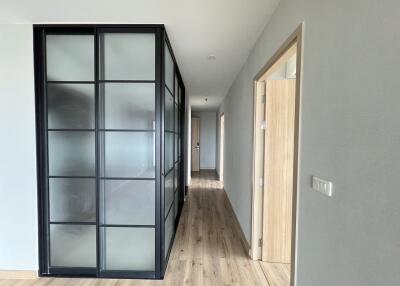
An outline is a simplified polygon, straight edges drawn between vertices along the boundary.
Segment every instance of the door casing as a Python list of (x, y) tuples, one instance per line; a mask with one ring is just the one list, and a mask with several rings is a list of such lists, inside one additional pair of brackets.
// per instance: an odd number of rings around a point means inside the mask
[[(254, 79), (253, 98), (253, 142), (252, 185), (252, 226), (250, 247), (249, 254), (252, 259), (257, 260), (261, 260), (261, 251), (260, 242), (262, 238), (262, 213), (263, 203), (262, 205), (263, 196), (262, 192), (263, 184), (260, 180), (260, 142), (259, 140), (260, 136), (259, 132), (260, 116), (257, 112), (259, 109), (258, 101), (260, 96), (260, 84), (262, 85), (260, 81), (261, 77), (268, 71), (285, 61), (282, 57), (291, 47), (296, 44), (296, 90), (294, 124), (293, 184), (292, 207), (291, 261), (291, 270), (290, 285), (294, 286), (296, 281), (297, 255), (297, 234), (298, 224), (297, 220), (298, 202), (297, 198), (298, 192), (299, 165), (300, 135), (300, 121), (301, 107), (300, 102), (301, 96), (302, 74), (303, 43), (304, 23), (301, 23), (291, 35), (286, 40), (264, 66), (257, 74)], [(261, 161), (264, 157), (264, 153), (261, 154)]]

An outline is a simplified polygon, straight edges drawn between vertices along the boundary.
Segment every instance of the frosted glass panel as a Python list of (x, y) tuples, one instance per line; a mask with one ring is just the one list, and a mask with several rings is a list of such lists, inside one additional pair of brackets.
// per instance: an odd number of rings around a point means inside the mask
[(100, 78), (107, 80), (155, 80), (155, 34), (133, 33), (104, 33), (101, 38), (102, 48), (101, 71)]
[(104, 144), (105, 155), (102, 161), (104, 168), (104, 176), (110, 177), (155, 178), (154, 143), (154, 132), (102, 132), (102, 144)]
[(173, 162), (174, 140), (174, 134), (172, 133), (166, 132), (165, 135), (165, 172), (169, 171), (173, 166)]
[(155, 225), (155, 181), (139, 180), (103, 180), (101, 183), (101, 215), (103, 224), (120, 224), (143, 225)]
[(165, 130), (172, 131), (174, 131), (174, 107), (173, 98), (171, 94), (166, 90), (165, 91)]
[(94, 35), (46, 35), (47, 76), (47, 80), (52, 81), (94, 81)]
[(104, 83), (105, 109), (105, 129), (154, 129), (155, 113), (155, 85), (152, 83)]
[(54, 267), (96, 267), (96, 226), (84, 225), (50, 225), (50, 250), (51, 258), (50, 265)]
[(95, 133), (91, 131), (50, 131), (48, 134), (49, 170), (49, 174), (52, 176), (58, 175), (65, 176), (95, 176)]
[(173, 209), (172, 209), (167, 218), (165, 222), (165, 242), (164, 240), (165, 246), (165, 257), (167, 256), (168, 252), (171, 242), (174, 231), (174, 214)]
[(165, 212), (165, 217), (167, 216), (169, 209), (172, 203), (174, 197), (173, 194), (174, 190), (173, 185), (174, 172), (172, 170), (165, 178), (164, 184), (165, 194), (165, 206), (164, 210)]
[(168, 48), (167, 44), (165, 44), (165, 83), (168, 87), (171, 92), (175, 91), (174, 90), (174, 65), (172, 57)]
[(72, 129), (76, 128), (87, 129), (94, 129), (95, 125), (94, 89), (94, 85), (90, 84), (49, 84), (47, 88), (48, 104), (48, 128), (52, 128), (56, 129), (67, 128)]
[(175, 134), (175, 142), (174, 140), (175, 147), (175, 151), (174, 155), (175, 159), (175, 163), (178, 159), (178, 136), (179, 135)]
[(95, 222), (96, 219), (95, 179), (83, 179), (61, 178), (49, 178), (49, 184), (50, 210), (50, 221), (55, 222)]
[(174, 97), (175, 103), (178, 103), (178, 80), (176, 74), (175, 77), (175, 82)]
[(175, 104), (175, 110), (174, 108), (175, 118), (174, 120), (175, 124), (175, 132), (179, 132), (179, 125), (178, 110), (178, 106), (179, 105)]
[(154, 271), (155, 267), (155, 232), (153, 228), (106, 227), (101, 229), (105, 249), (103, 250), (102, 268), (106, 270), (125, 270), (148, 271)]
[(178, 196), (179, 192), (177, 191), (175, 192), (174, 207), (174, 216), (175, 220), (178, 214), (178, 203), (179, 201)]
[(174, 173), (175, 171), (174, 180), (174, 192), (178, 187), (178, 180), (179, 164), (177, 164), (179, 163), (175, 164), (175, 166)]

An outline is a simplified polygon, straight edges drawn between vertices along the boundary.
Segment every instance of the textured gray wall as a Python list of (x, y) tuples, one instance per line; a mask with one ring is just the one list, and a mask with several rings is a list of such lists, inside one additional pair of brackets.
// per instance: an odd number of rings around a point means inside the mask
[[(220, 108), (220, 112), (225, 112), (226, 136), (225, 187), (246, 236), (250, 239), (251, 211), (252, 99), (253, 91), (253, 78), (266, 62), (301, 22), (305, 21), (303, 79), (300, 142), (301, 146), (300, 157), (297, 276), (297, 285), (304, 286), (349, 285), (353, 286), (384, 285), (400, 285), (400, 273), (398, 265), (400, 254), (400, 186), (398, 182), (400, 171), (400, 118), (400, 82), (399, 77), (400, 55), (400, 2), (396, 0), (375, 1), (371, 0), (340, 0), (336, 1), (282, 0), (258, 41)], [(310, 189), (310, 178), (314, 174), (333, 181), (335, 193), (331, 199)]]

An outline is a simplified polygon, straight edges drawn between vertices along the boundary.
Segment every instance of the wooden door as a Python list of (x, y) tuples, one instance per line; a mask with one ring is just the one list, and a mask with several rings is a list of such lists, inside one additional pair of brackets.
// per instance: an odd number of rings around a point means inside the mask
[(191, 170), (195, 172), (200, 171), (200, 118), (192, 117), (191, 122)]
[(284, 80), (268, 80), (266, 84), (265, 117), (265, 133), (264, 166), (263, 233), (262, 256), (263, 261), (282, 263), (291, 263), (292, 208), (293, 185), (294, 139), (295, 109), (295, 93), (296, 79)]

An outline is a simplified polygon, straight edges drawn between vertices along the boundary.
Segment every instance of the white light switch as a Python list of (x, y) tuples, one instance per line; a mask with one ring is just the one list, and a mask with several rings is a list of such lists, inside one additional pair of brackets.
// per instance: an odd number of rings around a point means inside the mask
[(312, 179), (312, 188), (317, 191), (322, 193), (330, 197), (332, 196), (332, 182), (324, 180), (320, 178), (313, 176)]

